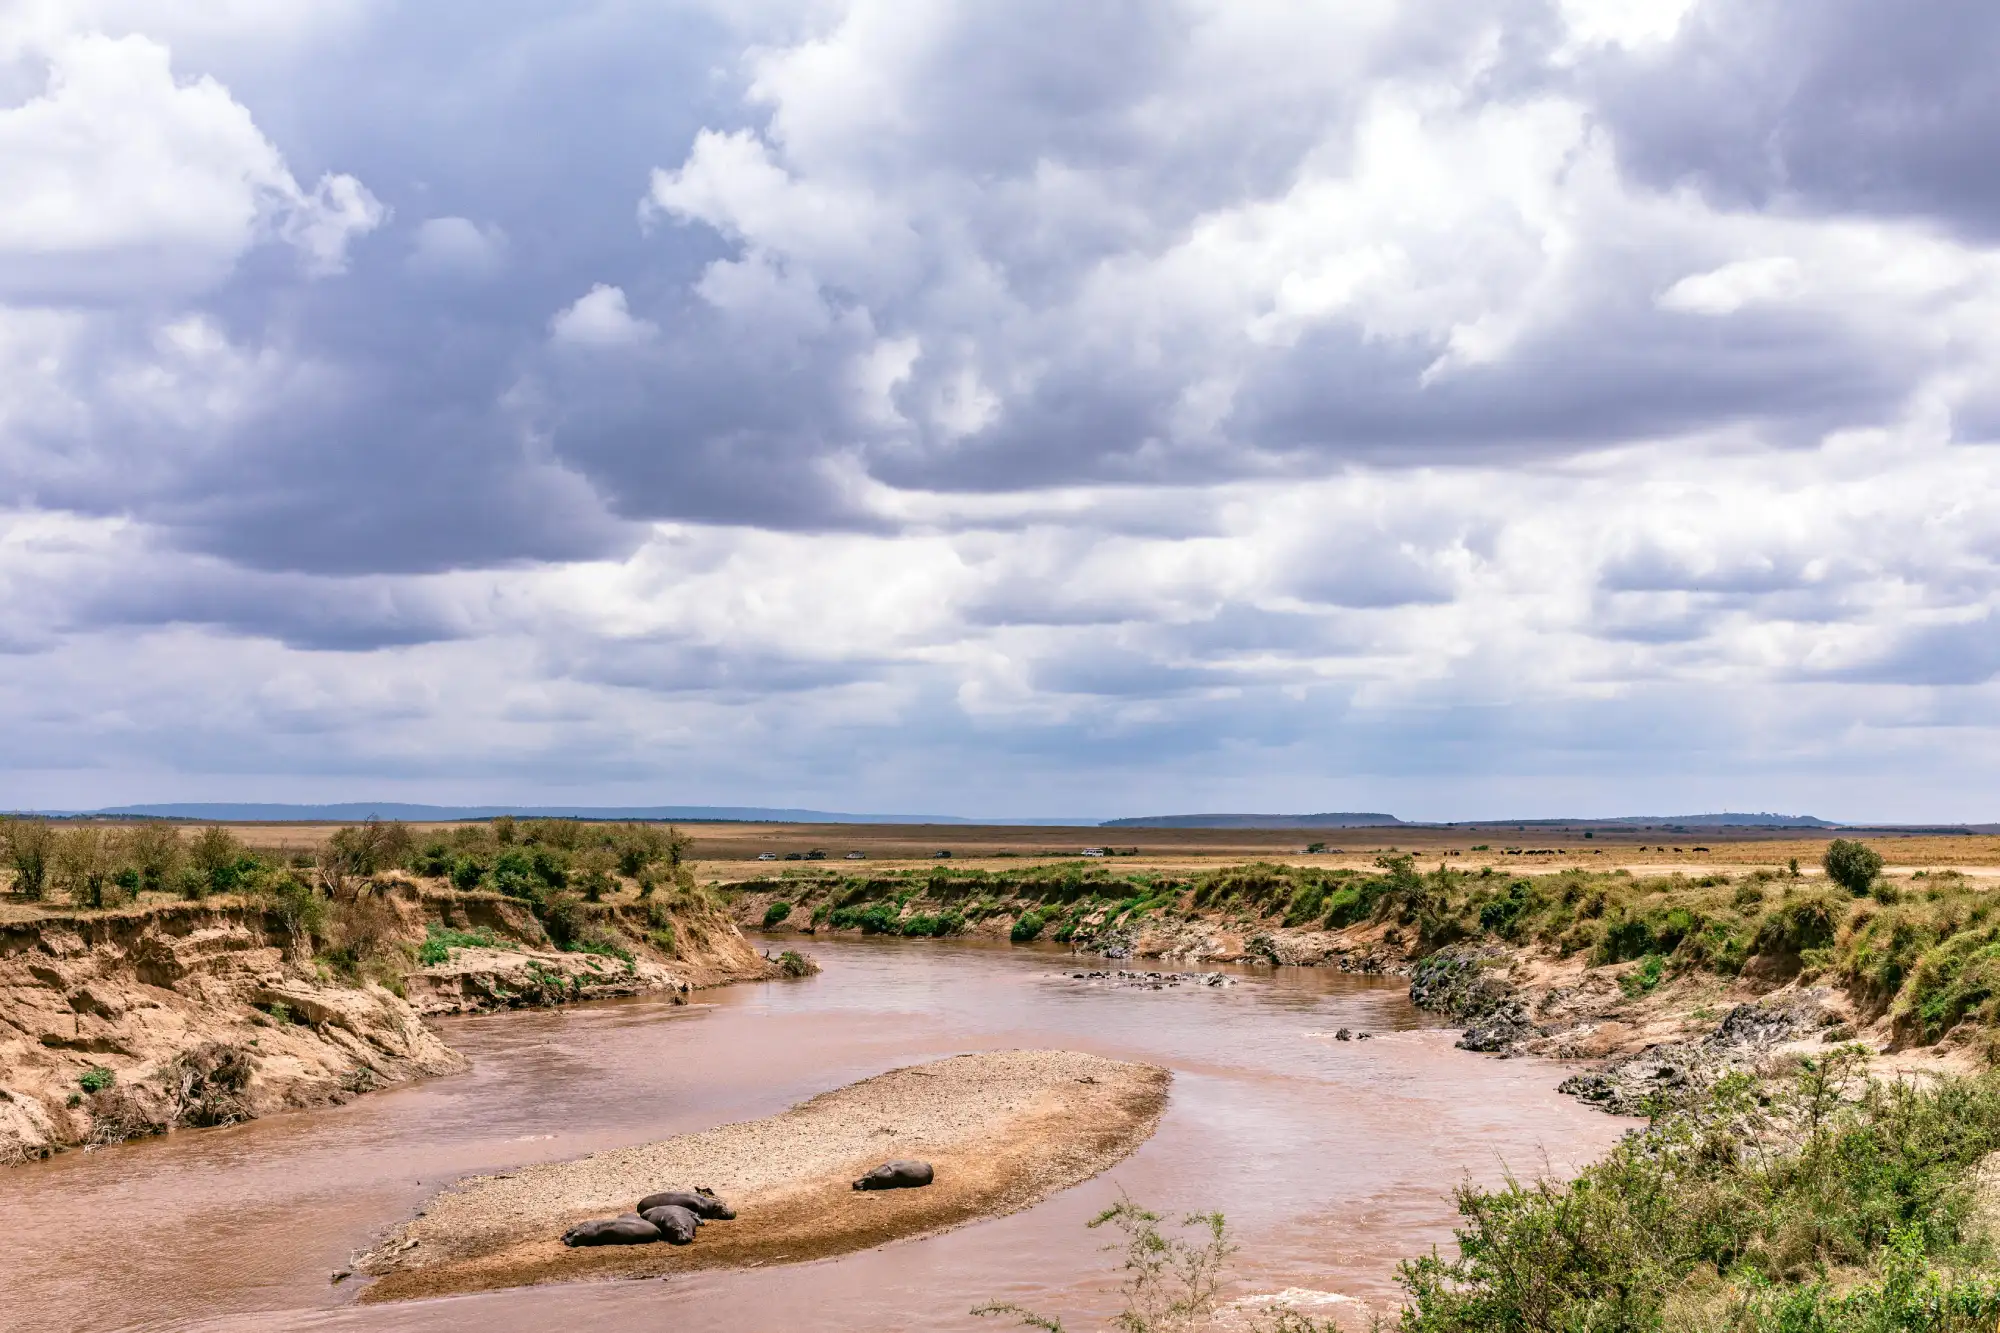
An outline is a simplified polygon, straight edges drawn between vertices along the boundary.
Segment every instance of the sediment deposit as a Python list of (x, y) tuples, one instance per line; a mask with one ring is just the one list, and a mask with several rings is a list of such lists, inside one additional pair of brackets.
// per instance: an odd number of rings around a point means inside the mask
[[(358, 1270), (379, 1277), (362, 1298), (373, 1301), (435, 1296), (549, 1282), (821, 1259), (1026, 1208), (1117, 1163), (1151, 1135), (1164, 1109), (1170, 1076), (1164, 1069), (1064, 1051), (1008, 1051), (961, 1056), (899, 1069), (821, 1095), (776, 1116), (502, 1175), (474, 1178), (439, 1196), (359, 1261)], [(704, 1225), (694, 1245), (569, 1249), (559, 1239), (575, 1223), (623, 1212), (655, 1189), (711, 1186), (736, 1209), (736, 1220)], [(887, 1159), (917, 1157), (935, 1165), (935, 1183), (921, 1190), (856, 1191), (849, 1182)]]

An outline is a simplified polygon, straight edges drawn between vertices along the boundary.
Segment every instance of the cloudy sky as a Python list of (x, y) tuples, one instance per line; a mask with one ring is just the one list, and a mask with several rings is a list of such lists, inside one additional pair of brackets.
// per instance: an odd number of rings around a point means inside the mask
[(0, 805), (62, 807), (161, 799), (747, 803), (1000, 816), (1373, 808), (1419, 818), (1783, 809), (1851, 819), (2000, 819), (2000, 8), (1985, 0), (992, 0), (0, 0)]

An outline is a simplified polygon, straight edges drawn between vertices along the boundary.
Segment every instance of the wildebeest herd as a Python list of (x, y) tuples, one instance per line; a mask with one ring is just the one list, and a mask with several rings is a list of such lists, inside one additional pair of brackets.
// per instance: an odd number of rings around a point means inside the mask
[[(646, 1244), (663, 1241), (675, 1245), (691, 1244), (703, 1222), (733, 1220), (737, 1214), (709, 1188), (698, 1186), (691, 1190), (667, 1190), (642, 1197), (633, 1211), (616, 1217), (582, 1222), (570, 1228), (561, 1239), (569, 1247)], [(929, 1162), (898, 1160), (883, 1164), (851, 1183), (854, 1190), (877, 1190), (921, 1187), (931, 1184), (935, 1175)]]

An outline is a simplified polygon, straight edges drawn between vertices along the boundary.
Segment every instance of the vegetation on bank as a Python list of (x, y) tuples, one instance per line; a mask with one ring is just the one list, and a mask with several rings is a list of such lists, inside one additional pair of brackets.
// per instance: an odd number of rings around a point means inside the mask
[(1727, 1077), (1697, 1105), (1666, 1111), (1571, 1182), (1509, 1183), (1498, 1191), (1461, 1187), (1457, 1256), (1435, 1253), (1403, 1265), (1406, 1333), (1458, 1333), (1505, 1329), (1669, 1329), (1780, 1332), (1990, 1329), (2000, 1317), (1993, 1206), (1981, 1167), (2000, 1146), (2000, 1078), (1950, 1079), (1928, 1086), (1866, 1079), (1864, 1052), (1853, 1048), (1804, 1063), (1790, 1084), (1760, 1084), (1744, 1074)]
[(522, 903), (559, 950), (608, 956), (633, 964), (633, 950), (596, 905), (629, 885), (646, 908), (644, 942), (666, 954), (677, 952), (673, 910), (708, 901), (684, 863), (690, 839), (669, 826), (501, 818), (421, 841), (404, 823), (375, 821), (338, 829), (316, 850), (277, 854), (247, 847), (221, 825), (192, 830), (160, 821), (122, 827), (0, 817), (0, 861), (9, 895), (18, 902), (95, 912), (164, 896), (194, 901), (230, 894), (259, 904), (300, 956), (310, 958), (328, 980), (375, 981), (399, 992), (410, 966), (443, 963), (454, 948), (501, 946), (491, 931), (460, 932), (432, 924), (423, 942), (413, 945), (381, 889), (395, 872), (447, 882), (461, 891), (492, 890)]
[(1133, 934), (1144, 925), (1213, 916), (1254, 930), (1377, 927), (1383, 944), (1420, 956), (1461, 941), (1505, 943), (1602, 964), (1634, 963), (1621, 982), (1634, 997), (1687, 974), (1822, 979), (1849, 992), (1868, 1019), (1889, 1015), (1899, 1042), (1933, 1042), (1963, 1024), (1980, 1033), (2000, 1025), (2000, 906), (1956, 871), (1924, 872), (1894, 881), (1882, 878), (1880, 853), (1858, 841), (1834, 840), (1817, 875), (1792, 864), (1733, 875), (1638, 877), (1625, 870), (1519, 875), (1495, 869), (1420, 868), (1410, 855), (1384, 855), (1370, 871), (1250, 862), (1196, 874), (1117, 872), (1096, 863), (1054, 863), (1001, 872), (948, 868), (855, 875), (805, 868), (733, 886), (730, 892), (778, 894), (764, 918), (768, 927), (804, 914), (813, 926), (911, 937), (952, 935), (984, 927), (1018, 941), (1100, 944)]

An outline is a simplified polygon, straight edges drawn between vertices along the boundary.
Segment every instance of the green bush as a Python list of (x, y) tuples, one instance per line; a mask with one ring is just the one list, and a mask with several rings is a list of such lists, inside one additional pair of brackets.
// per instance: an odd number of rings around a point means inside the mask
[(1835, 838), (1829, 844), (1823, 856), (1822, 865), (1829, 878), (1856, 897), (1865, 895), (1882, 869), (1883, 860), (1879, 853), (1862, 842)]
[(1045, 927), (1045, 919), (1038, 911), (1030, 910), (1016, 919), (1010, 930), (1010, 940), (1015, 943), (1024, 943), (1032, 941), (1039, 937)]
[(1661, 954), (1653, 953), (1645, 956), (1637, 968), (1619, 978), (1621, 988), (1628, 997), (1636, 998), (1656, 989), (1663, 977), (1666, 959)]
[(1799, 956), (1812, 949), (1823, 948), (1833, 943), (1846, 910), (1844, 903), (1823, 894), (1797, 894), (1766, 914), (1760, 923), (1754, 941), (1754, 951), (1760, 955), (1783, 956)]
[(114, 1086), (116, 1079), (115, 1071), (102, 1066), (93, 1066), (78, 1079), (83, 1092), (93, 1094)]
[(762, 924), (765, 929), (775, 928), (789, 917), (793, 910), (793, 903), (780, 900), (771, 903), (765, 911)]
[[(1498, 1330), (1656, 1330), (1664, 1327), (1783, 1331), (1990, 1328), (1995, 1311), (1992, 1285), (1942, 1275), (1985, 1255), (1973, 1220), (1975, 1167), (2000, 1145), (2000, 1083), (1993, 1076), (1923, 1085), (1870, 1083), (1845, 1098), (1854, 1058), (1843, 1054), (1806, 1062), (1793, 1085), (1762, 1098), (1748, 1076), (1730, 1076), (1700, 1105), (1662, 1117), (1570, 1181), (1509, 1182), (1498, 1190), (1461, 1186), (1457, 1253), (1438, 1252), (1402, 1265), (1410, 1303), (1401, 1320), (1406, 1333), (1491, 1333)], [(1835, 1269), (1859, 1272), (1865, 1280), (1840, 1297), (1824, 1281)], [(1755, 1152), (1744, 1149), (1746, 1126), (1766, 1127)]]
[(419, 947), (418, 960), (422, 965), (429, 966), (446, 962), (453, 948), (512, 948), (512, 944), (497, 937), (488, 929), (483, 927), (470, 931), (463, 931), (431, 923), (427, 928), (425, 942)]

